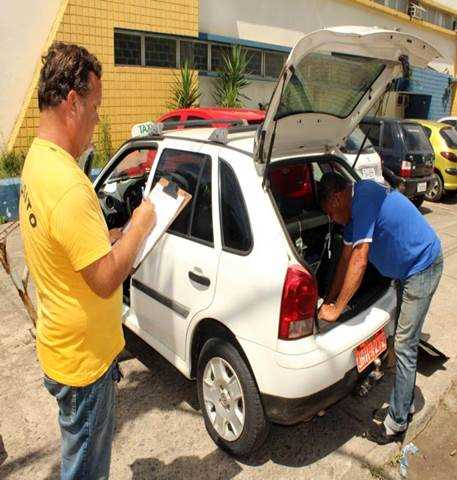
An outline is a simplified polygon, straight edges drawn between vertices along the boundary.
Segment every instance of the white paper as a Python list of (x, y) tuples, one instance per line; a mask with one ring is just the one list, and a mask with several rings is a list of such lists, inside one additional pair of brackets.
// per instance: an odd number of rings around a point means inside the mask
[[(151, 191), (148, 196), (148, 197), (155, 206), (156, 220), (156, 224), (145, 241), (138, 254), (133, 265), (135, 270), (151, 250), (168, 227), (185, 199), (182, 195), (178, 195), (176, 199), (163, 191), (163, 186), (159, 181)], [(124, 232), (130, 227), (130, 223), (124, 228)]]

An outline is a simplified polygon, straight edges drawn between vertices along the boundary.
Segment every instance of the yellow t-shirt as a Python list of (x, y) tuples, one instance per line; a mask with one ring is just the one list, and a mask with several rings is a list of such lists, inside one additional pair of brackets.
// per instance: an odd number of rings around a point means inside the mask
[(86, 283), (80, 271), (111, 251), (109, 235), (98, 200), (91, 183), (70, 154), (51, 142), (36, 138), (29, 151), (23, 168), (19, 216), (26, 261), (36, 285), (38, 298), (37, 347), (38, 358), (46, 375), (58, 382), (72, 386), (86, 386), (101, 377), (125, 345), (121, 323), (122, 295), (121, 286), (109, 299), (104, 299), (95, 294)]

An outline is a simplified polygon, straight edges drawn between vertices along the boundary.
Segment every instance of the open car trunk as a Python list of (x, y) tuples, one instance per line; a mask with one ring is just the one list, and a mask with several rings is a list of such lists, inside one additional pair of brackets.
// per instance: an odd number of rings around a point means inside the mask
[[(270, 190), (285, 229), (298, 259), (307, 266), (315, 276), (318, 285), (319, 299), (325, 298), (328, 292), (343, 248), (343, 227), (329, 222), (328, 218), (319, 205), (316, 194), (318, 183), (323, 174), (330, 171), (336, 171), (347, 177), (351, 177), (343, 161), (333, 156), (327, 155), (310, 159), (288, 160), (270, 165), (268, 176), (269, 180)], [(345, 321), (371, 305), (385, 293), (390, 284), (390, 279), (382, 276), (374, 266), (369, 263), (361, 285), (349, 304), (339, 321)]]

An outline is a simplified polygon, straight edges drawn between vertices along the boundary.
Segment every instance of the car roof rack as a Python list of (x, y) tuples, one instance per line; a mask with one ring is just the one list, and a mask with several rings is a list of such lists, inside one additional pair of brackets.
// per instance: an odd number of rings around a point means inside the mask
[(155, 122), (149, 121), (134, 125), (131, 130), (131, 134), (132, 138), (141, 137), (157, 138), (162, 136), (163, 131), (175, 130), (179, 127), (189, 128), (198, 127), (213, 127), (214, 123), (223, 124), (233, 127), (239, 127), (248, 126), (246, 119), (208, 119), (206, 120), (201, 120), (175, 121), (163, 123), (164, 122)]
[[(232, 133), (238, 133), (256, 131), (260, 125), (256, 124), (248, 124), (245, 119), (209, 119), (207, 120), (200, 120), (178, 121), (163, 123), (146, 122), (134, 125), (131, 131), (132, 135), (131, 139), (159, 139), (163, 138), (162, 132), (166, 131), (175, 130), (181, 126), (186, 128), (195, 127), (212, 127), (214, 128), (207, 140), (223, 144), (228, 143), (228, 135)], [(215, 128), (214, 123), (222, 124), (226, 124), (226, 127)]]
[(217, 143), (224, 144), (228, 144), (228, 135), (230, 134), (248, 132), (256, 131), (259, 127), (258, 123), (253, 125), (233, 126), (228, 128), (217, 128), (211, 132), (207, 140)]

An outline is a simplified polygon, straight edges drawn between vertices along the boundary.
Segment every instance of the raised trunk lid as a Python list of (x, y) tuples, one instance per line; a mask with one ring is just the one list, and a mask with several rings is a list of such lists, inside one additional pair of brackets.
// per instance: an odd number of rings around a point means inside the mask
[(430, 61), (441, 56), (432, 46), (412, 35), (369, 27), (335, 27), (314, 32), (302, 38), (291, 51), (273, 93), (262, 128), (257, 134), (253, 158), (259, 163), (264, 164), (284, 157), (306, 153), (330, 151), (344, 142), (347, 137), (385, 91), (390, 82), (402, 74), (402, 67), (406, 68), (408, 62), (417, 66), (425, 67)]

